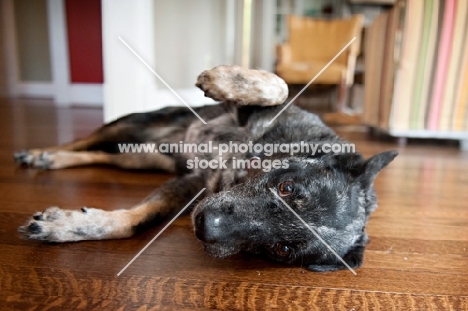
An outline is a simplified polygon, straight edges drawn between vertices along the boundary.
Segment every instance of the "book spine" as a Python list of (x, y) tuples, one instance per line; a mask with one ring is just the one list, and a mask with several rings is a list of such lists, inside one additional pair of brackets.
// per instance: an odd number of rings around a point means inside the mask
[(451, 127), (452, 113), (454, 109), (457, 92), (462, 69), (463, 57), (463, 45), (466, 34), (466, 24), (468, 8), (468, 1), (459, 1), (456, 3), (455, 14), (455, 21), (453, 33), (452, 50), (450, 55), (449, 66), (447, 76), (447, 81), (444, 90), (442, 105), (442, 110), (439, 119), (439, 129), (445, 131), (449, 130)]
[(452, 39), (454, 19), (455, 0), (446, 0), (443, 21), (441, 38), (439, 43), (438, 58), (437, 66), (431, 101), (427, 127), (431, 130), (438, 130), (439, 126), (439, 115), (441, 111), (443, 92), (446, 82), (446, 78), (448, 67), (448, 63), (452, 45)]
[(416, 66), (419, 55), (420, 46), (423, 24), (424, 2), (417, 0), (408, 0), (405, 16), (403, 41), (401, 62), (399, 64), (396, 75), (395, 93), (393, 107), (394, 105), (392, 128), (399, 130), (408, 130), (409, 128), (411, 105), (412, 107), (412, 96), (415, 79)]

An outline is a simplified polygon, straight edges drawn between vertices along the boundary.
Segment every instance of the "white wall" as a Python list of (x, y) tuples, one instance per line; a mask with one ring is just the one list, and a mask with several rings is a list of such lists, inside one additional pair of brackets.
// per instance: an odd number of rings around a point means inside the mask
[[(199, 0), (195, 1), (179, 0), (155, 0), (155, 38), (156, 68), (161, 76), (174, 88), (185, 88), (193, 86), (197, 75), (202, 71), (223, 64), (234, 64), (241, 65), (242, 47), (242, 23), (243, 1), (235, 0)], [(267, 0), (254, 0), (252, 10), (251, 58), (250, 67), (268, 70), (273, 70), (275, 50), (275, 14), (276, 6), (275, 1)], [(159, 88), (165, 88), (162, 84), (158, 83)]]
[[(214, 0), (199, 0), (195, 1), (177, 0), (166, 1), (162, 0), (155, 0), (155, 40), (156, 68), (159, 74), (174, 88), (186, 88), (193, 87), (197, 76), (201, 71), (226, 62), (223, 54), (224, 42), (223, 38), (224, 18), (224, 1)], [(157, 85), (162, 87), (162, 83)]]
[(253, 3), (252, 37), (251, 56), (251, 67), (255, 69), (260, 69), (270, 71), (274, 71), (274, 67), (276, 55), (276, 40), (275, 36), (276, 14), (276, 1), (266, 0), (255, 0)]
[(141, 0), (137, 1), (117, 0), (103, 0), (103, 44), (104, 66), (104, 113), (106, 122), (131, 112), (152, 110), (171, 105), (183, 105), (128, 49), (117, 39), (120, 35), (191, 107), (212, 102), (199, 90), (194, 87), (196, 78), (202, 71), (221, 64), (234, 63), (235, 53), (229, 49), (234, 48), (235, 32), (235, 19), (229, 16), (235, 6), (234, 0), (199, 0), (195, 1), (177, 0)]
[(126, 0), (102, 0), (103, 44), (104, 88), (104, 109), (105, 121), (109, 121), (127, 113), (145, 110), (146, 102), (151, 100), (151, 94), (156, 92), (155, 78), (151, 73), (122, 43), (117, 37), (121, 36), (149, 65), (154, 66), (154, 27), (153, 20), (154, 0), (146, 0), (130, 1)]

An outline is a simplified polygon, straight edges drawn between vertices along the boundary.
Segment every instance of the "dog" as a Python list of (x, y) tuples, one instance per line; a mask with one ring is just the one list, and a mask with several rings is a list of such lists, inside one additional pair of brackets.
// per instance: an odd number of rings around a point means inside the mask
[[(201, 73), (196, 84), (206, 95), (221, 103), (194, 108), (193, 112), (185, 107), (167, 107), (157, 111), (131, 114), (105, 125), (86, 138), (57, 147), (19, 152), (14, 155), (15, 160), (22, 165), (45, 169), (61, 169), (76, 166), (96, 164), (112, 165), (127, 169), (155, 169), (167, 171), (178, 175), (157, 189), (138, 205), (128, 209), (108, 211), (85, 207), (80, 210), (68, 210), (52, 207), (33, 215), (18, 231), (27, 239), (55, 242), (128, 238), (145, 226), (154, 224), (183, 207), (198, 193), (206, 187), (193, 205), (191, 216), (194, 232), (208, 254), (216, 258), (225, 258), (241, 252), (254, 254), (279, 263), (304, 266), (311, 271), (333, 271), (346, 268), (344, 264), (288, 209), (287, 204), (352, 268), (360, 267), (367, 241), (366, 226), (370, 213), (378, 206), (373, 182), (378, 173), (396, 157), (397, 151), (386, 151), (366, 159), (358, 152), (326, 151), (332, 145), (348, 143), (341, 139), (315, 115), (292, 105), (286, 106), (287, 87), (283, 80), (271, 73), (232, 66), (219, 66)], [(188, 144), (208, 144), (213, 147), (211, 151), (122, 153), (118, 146), (125, 144), (152, 144), (158, 147)], [(255, 147), (298, 143), (316, 147), (315, 152), (301, 150), (294, 152), (266, 152), (256, 148), (245, 152), (232, 148), (221, 155), (215, 149), (229, 143), (231, 147), (244, 143)], [(238, 160), (248, 164), (241, 167), (234, 167)], [(194, 164), (209, 164), (203, 169)]]

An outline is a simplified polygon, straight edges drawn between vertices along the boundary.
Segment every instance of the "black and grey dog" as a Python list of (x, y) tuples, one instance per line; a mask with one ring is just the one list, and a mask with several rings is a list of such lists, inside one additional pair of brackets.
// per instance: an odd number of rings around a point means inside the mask
[[(373, 182), (378, 172), (393, 160), (398, 153), (394, 151), (383, 152), (367, 159), (354, 152), (335, 152), (327, 146), (346, 143), (320, 121), (318, 117), (292, 105), (283, 111), (287, 88), (283, 81), (273, 74), (231, 66), (220, 66), (200, 74), (197, 84), (207, 96), (223, 102), (217, 105), (194, 108), (205, 124), (186, 107), (170, 107), (153, 112), (132, 114), (105, 125), (88, 137), (63, 146), (17, 153), (14, 158), (21, 164), (48, 169), (56, 169), (89, 164), (107, 164), (130, 169), (162, 169), (179, 175), (166, 183), (139, 204), (129, 209), (109, 211), (85, 207), (80, 210), (68, 210), (52, 207), (33, 215), (19, 230), (25, 238), (54, 242), (124, 238), (129, 237), (139, 229), (181, 209), (202, 189), (206, 188), (193, 208), (192, 218), (195, 234), (210, 255), (221, 259), (240, 252), (258, 254), (276, 262), (306, 266), (312, 271), (333, 271), (345, 267), (335, 255), (304, 226), (285, 204), (294, 209), (350, 267), (356, 268), (362, 264), (364, 248), (368, 240), (365, 229), (370, 214), (377, 206)], [(122, 151), (120, 147), (125, 143), (151, 143), (158, 147), (165, 145), (204, 144), (209, 142), (213, 148), (209, 152), (177, 152), (173, 151), (139, 153)], [(219, 156), (218, 147), (227, 143), (260, 146), (298, 143), (317, 147), (315, 152), (300, 150), (296, 152), (265, 152), (256, 147), (247, 151), (231, 150)], [(210, 161), (219, 166), (197, 167), (201, 160)], [(253, 165), (236, 165), (238, 160), (247, 161)]]

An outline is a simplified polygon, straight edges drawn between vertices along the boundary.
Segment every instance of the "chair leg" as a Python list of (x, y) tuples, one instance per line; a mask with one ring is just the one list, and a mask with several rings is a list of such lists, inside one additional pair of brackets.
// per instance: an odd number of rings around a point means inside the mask
[(348, 100), (349, 92), (349, 87), (346, 83), (344, 79), (342, 79), (342, 80), (338, 87), (337, 110), (336, 108), (337, 112), (346, 112), (346, 108)]
[(362, 124), (361, 117), (359, 114), (352, 113), (352, 111), (347, 104), (350, 91), (350, 87), (345, 83), (343, 78), (342, 84), (341, 82), (337, 87), (337, 99), (335, 108), (333, 112), (322, 115), (322, 120), (328, 125), (333, 125), (337, 126), (346, 125), (358, 125)]

